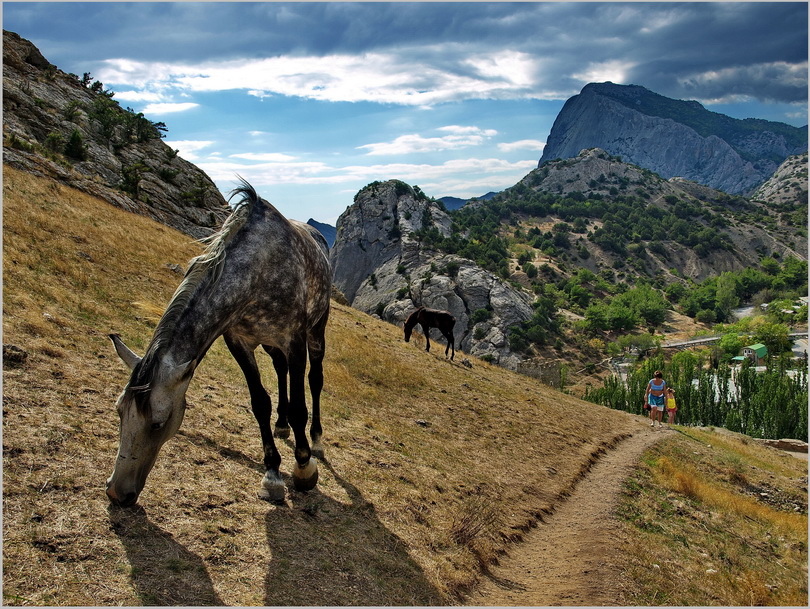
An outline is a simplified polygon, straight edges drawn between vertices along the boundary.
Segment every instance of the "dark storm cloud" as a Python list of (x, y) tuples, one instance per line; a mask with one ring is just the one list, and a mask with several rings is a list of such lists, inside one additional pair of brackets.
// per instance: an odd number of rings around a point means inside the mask
[(412, 64), (430, 65), (448, 74), (481, 75), (465, 58), (507, 50), (531, 55), (537, 64), (532, 83), (519, 93), (564, 98), (579, 91), (587, 79), (612, 79), (622, 84), (639, 84), (671, 97), (715, 100), (736, 96), (793, 103), (807, 100), (808, 5), (804, 3), (468, 3), (108, 3), (4, 4), (6, 27), (34, 40), (46, 54), (67, 70), (82, 73), (96, 60), (113, 58), (184, 63), (278, 56), (316, 56), (373, 52), (395, 54)]

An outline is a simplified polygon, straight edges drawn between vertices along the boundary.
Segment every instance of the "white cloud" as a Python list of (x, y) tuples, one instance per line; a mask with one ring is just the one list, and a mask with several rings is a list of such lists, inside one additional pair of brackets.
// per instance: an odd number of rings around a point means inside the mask
[(144, 107), (142, 111), (143, 115), (156, 115), (180, 112), (186, 111), (198, 107), (199, 104), (191, 102), (157, 102), (155, 103), (151, 103)]
[(414, 49), (401, 48), (394, 52), (374, 52), (317, 56), (280, 56), (184, 64), (156, 63), (123, 59), (105, 60), (98, 74), (105, 82), (145, 89), (168, 86), (177, 91), (192, 92), (239, 90), (260, 98), (276, 94), (325, 101), (357, 102), (362, 101), (426, 107), (442, 102), (473, 99), (555, 98), (538, 86), (535, 77), (537, 60), (528, 54), (509, 51), (477, 53), (460, 44), (436, 45)]
[(494, 158), (481, 159), (473, 158), (451, 160), (438, 165), (424, 164), (398, 163), (367, 165), (334, 166), (318, 161), (272, 162), (247, 164), (210, 158), (197, 163), (213, 180), (225, 182), (234, 180), (237, 173), (256, 185), (299, 184), (335, 184), (364, 182), (397, 178), (421, 185), (430, 181), (451, 179), (460, 184), (475, 183), (479, 180), (487, 181), (484, 176), (499, 176), (498, 180), (513, 184), (536, 166), (537, 160), (510, 162)]
[(115, 99), (119, 101), (144, 102), (156, 102), (167, 101), (162, 93), (152, 91), (115, 91)]
[(520, 150), (542, 151), (547, 143), (538, 140), (526, 139), (513, 142), (501, 143), (498, 144), (498, 149), (504, 152), (510, 152)]
[(400, 136), (390, 142), (373, 143), (360, 146), (357, 149), (368, 150), (367, 155), (398, 155), (414, 153), (424, 153), (458, 149), (481, 145), (488, 139), (497, 134), (497, 130), (489, 129), (483, 129), (473, 126), (454, 126), (441, 127), (436, 130), (450, 133), (450, 135), (439, 137), (424, 137), (418, 134), (411, 134)]
[(230, 158), (237, 158), (251, 161), (270, 162), (277, 162), (281, 163), (285, 162), (294, 161), (296, 157), (291, 156), (280, 153), (239, 153), (230, 155)]
[(627, 80), (627, 76), (636, 65), (628, 61), (613, 60), (599, 63), (591, 62), (584, 71), (571, 75), (576, 79), (583, 83), (604, 82), (608, 81), (619, 84), (624, 84)]
[(265, 91), (259, 90), (248, 90), (247, 93), (248, 95), (260, 98), (262, 100), (267, 97), (271, 97), (271, 94)]
[(181, 157), (189, 161), (194, 161), (198, 159), (197, 152), (214, 144), (215, 142), (211, 141), (191, 140), (177, 140), (173, 141), (164, 141), (170, 148), (178, 150)]

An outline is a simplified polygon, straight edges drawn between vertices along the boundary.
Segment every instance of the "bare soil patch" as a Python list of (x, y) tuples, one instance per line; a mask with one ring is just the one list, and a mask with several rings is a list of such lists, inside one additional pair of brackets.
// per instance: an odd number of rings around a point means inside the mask
[(642, 417), (638, 417), (638, 427), (632, 435), (604, 453), (563, 502), (487, 573), (488, 578), (465, 604), (487, 606), (614, 606), (622, 604), (620, 556), (624, 542), (622, 528), (614, 513), (621, 496), (622, 483), (636, 466), (643, 452), (654, 443), (672, 432), (665, 429), (651, 429)]

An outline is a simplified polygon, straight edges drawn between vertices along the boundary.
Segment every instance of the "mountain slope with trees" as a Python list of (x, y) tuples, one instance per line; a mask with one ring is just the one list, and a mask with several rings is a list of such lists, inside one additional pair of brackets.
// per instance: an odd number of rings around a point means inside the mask
[(181, 158), (162, 139), (168, 128), (162, 122), (155, 123), (128, 108), (122, 108), (114, 99), (114, 93), (86, 72), (82, 77), (64, 72), (47, 61), (33, 44), (13, 32), (3, 31), (3, 157), (5, 163), (28, 172), (48, 176), (105, 200), (118, 207), (153, 218), (197, 238), (205, 237), (218, 227), (227, 215), (229, 208), (216, 186), (203, 171)]

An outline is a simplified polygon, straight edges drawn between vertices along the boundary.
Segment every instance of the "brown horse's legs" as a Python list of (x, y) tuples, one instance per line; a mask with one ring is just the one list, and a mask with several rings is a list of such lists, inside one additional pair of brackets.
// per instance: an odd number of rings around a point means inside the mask
[(426, 325), (423, 322), (422, 326), (426, 340), (426, 351), (429, 352), (430, 350), (430, 344), (429, 335), (431, 327)]
[(271, 415), (271, 399), (262, 385), (260, 375), (253, 352), (244, 345), (237, 339), (225, 334), (224, 338), (227, 346), (240, 367), (246, 379), (251, 398), (252, 409), (259, 426), (264, 452), (264, 464), (266, 471), (263, 486), (270, 500), (277, 501), (284, 499), (285, 487), (279, 472), (281, 457), (275, 445), (270, 427)]
[(289, 437), (290, 430), (287, 419), (287, 414), (289, 405), (287, 384), (288, 366), (286, 357), (280, 349), (264, 345), (262, 346), (271, 357), (278, 381), (278, 392), (277, 419), (275, 424), (274, 435), (276, 438), (285, 439)]

